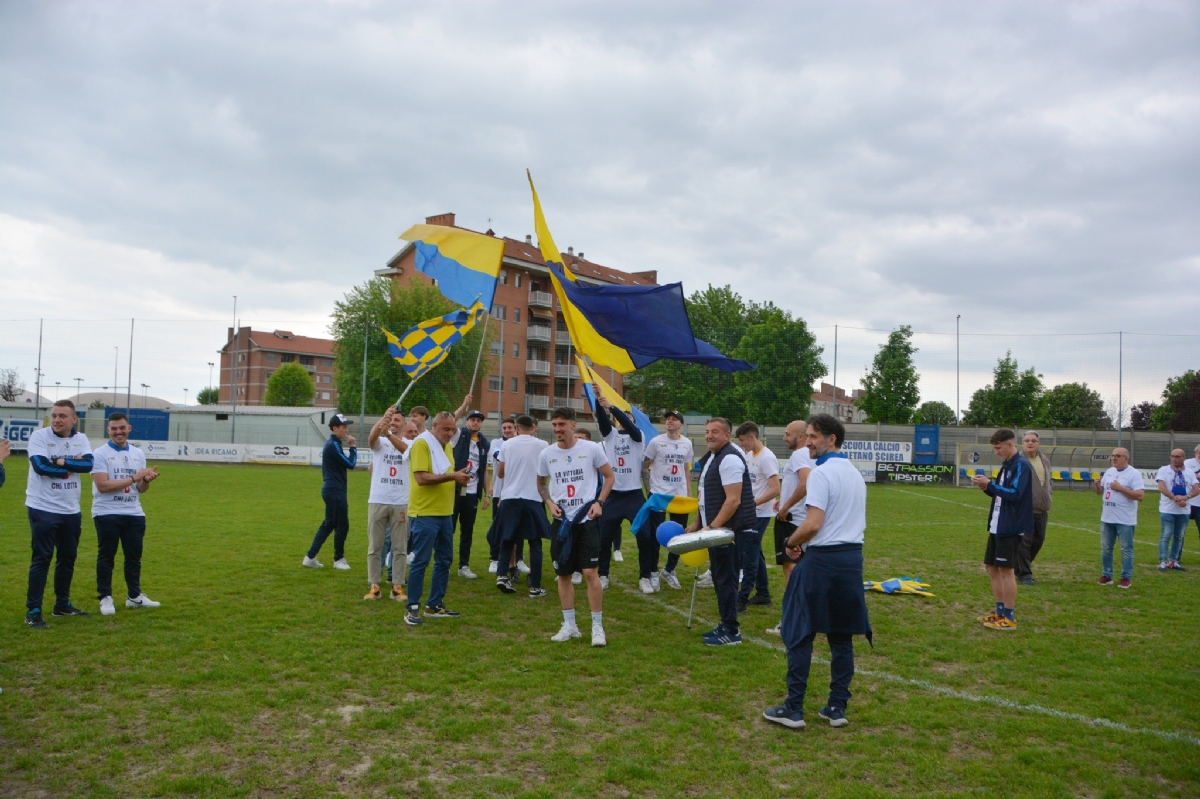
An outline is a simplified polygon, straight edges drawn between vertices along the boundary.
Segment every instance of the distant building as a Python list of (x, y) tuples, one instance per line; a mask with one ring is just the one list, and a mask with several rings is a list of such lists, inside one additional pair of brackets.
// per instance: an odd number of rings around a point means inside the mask
[(820, 392), (812, 394), (810, 404), (810, 414), (826, 413), (835, 416), (844, 423), (860, 423), (866, 420), (867, 414), (856, 405), (855, 401), (866, 393), (861, 389), (855, 389), (849, 396), (844, 389), (835, 387), (828, 383), (822, 382)]
[[(314, 406), (318, 408), (337, 408), (338, 394), (334, 382), (333, 340), (295, 335), (289, 331), (277, 330), (271, 332), (255, 331), (248, 327), (241, 327), (235, 336), (233, 328), (227, 328), (227, 343), (219, 350), (220, 366), (219, 403), (224, 405), (232, 403), (232, 388), (236, 380), (237, 405), (263, 405), (268, 379), (283, 364), (296, 362), (308, 371), (314, 382)], [(233, 368), (236, 356), (236, 374)]]
[[(490, 373), (481, 375), (473, 388), (474, 406), (490, 414), (500, 413), (501, 417), (527, 412), (544, 419), (552, 407), (567, 405), (591, 418), (583, 394), (574, 350), (549, 279), (549, 271), (530, 235), (523, 241), (502, 237), (506, 247), (493, 303), (491, 329), (496, 332), (491, 350), (493, 358)], [(657, 271), (626, 273), (586, 260), (583, 252), (575, 253), (571, 246), (563, 254), (566, 267), (583, 283), (625, 285), (656, 285)], [(374, 274), (389, 277), (396, 283), (428, 279), (413, 268), (414, 246), (410, 243)], [(598, 374), (623, 394), (623, 376), (602, 368)], [(426, 223), (456, 227), (454, 213), (426, 217)], [(485, 235), (495, 235), (490, 229)]]

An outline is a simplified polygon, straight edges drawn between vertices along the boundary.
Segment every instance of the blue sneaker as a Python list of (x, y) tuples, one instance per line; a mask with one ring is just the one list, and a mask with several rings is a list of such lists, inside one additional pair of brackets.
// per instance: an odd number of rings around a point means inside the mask
[(790, 710), (785, 704), (768, 708), (763, 712), (763, 717), (769, 721), (780, 724), (791, 729), (802, 729), (806, 727), (806, 723), (802, 711), (796, 711)]
[(418, 606), (410, 606), (406, 611), (404, 618), (405, 624), (411, 626), (418, 626), (424, 623), (424, 619), (420, 615)]
[(1171, 561), (1168, 565), (1169, 570), (1174, 570), (1186, 572), (1187, 571), (1185, 567), (1177, 561)]
[(837, 728), (848, 725), (849, 722), (845, 715), (844, 709), (836, 706), (828, 705), (821, 709), (818, 713), (820, 717), (829, 721), (832, 727)]
[(705, 637), (703, 640), (704, 645), (717, 646), (738, 645), (742, 643), (742, 637), (740, 633), (731, 633), (724, 629), (719, 634), (711, 637)]
[(702, 634), (702, 638), (706, 639), (716, 637), (720, 635), (724, 632), (724, 626), (720, 624), (711, 630)]

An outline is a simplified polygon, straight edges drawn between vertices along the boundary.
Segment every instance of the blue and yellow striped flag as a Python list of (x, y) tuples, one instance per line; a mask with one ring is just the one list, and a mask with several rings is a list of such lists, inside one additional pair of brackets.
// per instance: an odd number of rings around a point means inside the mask
[(424, 321), (409, 330), (399, 339), (387, 330), (383, 330), (388, 341), (389, 352), (414, 382), (445, 359), (451, 347), (459, 341), (484, 318), (487, 311), (481, 302), (477, 301), (468, 309), (462, 309), (444, 316)]

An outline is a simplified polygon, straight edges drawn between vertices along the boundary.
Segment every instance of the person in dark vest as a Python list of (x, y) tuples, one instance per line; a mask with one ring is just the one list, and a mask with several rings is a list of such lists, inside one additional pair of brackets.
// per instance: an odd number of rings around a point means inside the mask
[(781, 635), (787, 648), (788, 664), (786, 679), (788, 694), (784, 704), (764, 710), (765, 719), (795, 729), (805, 727), (803, 704), (805, 699), (815, 634), (824, 633), (831, 649), (831, 684), (827, 702), (818, 714), (836, 728), (849, 724), (844, 712), (851, 696), (849, 688), (854, 672), (853, 636), (862, 634), (871, 642), (872, 634), (864, 598), (862, 549), (866, 522), (866, 486), (858, 469), (840, 450), (845, 438), (845, 426), (830, 414), (819, 414), (807, 420), (806, 445), (815, 462), (806, 482), (805, 519), (785, 542), (787, 556), (800, 561), (789, 577), (784, 596)]
[[(747, 465), (741, 454), (730, 442), (733, 427), (727, 418), (713, 418), (706, 423), (705, 440), (708, 452), (697, 464), (700, 469), (698, 498), (699, 510), (697, 520), (688, 528), (688, 532), (721, 528), (730, 529), (736, 534), (754, 530), (757, 521), (756, 508)], [(705, 644), (715, 646), (737, 645), (742, 642), (738, 620), (738, 581), (739, 561), (736, 543), (708, 548), (713, 585), (716, 592), (721, 623), (702, 637)]]
[(467, 414), (465, 425), (457, 431), (451, 441), (455, 471), (467, 470), (470, 476), (469, 482), (458, 489), (455, 501), (454, 524), (459, 533), (459, 576), (466, 579), (477, 579), (469, 565), (475, 523), (481, 498), (488, 494), (487, 473), (487, 455), (489, 448), (488, 439), (480, 432), (485, 415), (480, 410), (473, 410)]

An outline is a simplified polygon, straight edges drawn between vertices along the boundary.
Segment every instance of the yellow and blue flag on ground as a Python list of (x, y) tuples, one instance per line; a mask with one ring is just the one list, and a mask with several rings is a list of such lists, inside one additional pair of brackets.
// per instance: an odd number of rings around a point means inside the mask
[(936, 595), (927, 590), (932, 586), (922, 582), (920, 578), (914, 578), (903, 576), (898, 578), (893, 578), (878, 583), (871, 581), (864, 581), (864, 591), (872, 590), (877, 592), (889, 594), (911, 594), (931, 597)]
[(693, 336), (681, 284), (646, 286), (584, 285), (570, 273), (550, 234), (533, 181), (529, 175), (534, 208), (534, 225), (541, 253), (549, 269), (553, 286), (575, 348), (594, 363), (626, 374), (660, 359), (679, 360), (707, 365), (729, 373), (756, 368), (744, 361), (725, 357), (712, 345)]
[(684, 514), (690, 514), (698, 510), (698, 498), (678, 496), (666, 494), (651, 494), (632, 522), (630, 529), (635, 536), (646, 522), (652, 512), (660, 512)]
[(504, 250), (503, 239), (443, 225), (418, 224), (412, 227), (399, 237), (415, 244), (414, 269), (436, 280), (439, 289), (449, 300), (465, 307), (473, 305), (477, 300), (490, 312)]
[(383, 330), (388, 342), (389, 352), (414, 382), (445, 359), (451, 347), (486, 317), (487, 310), (481, 302), (475, 302), (470, 309), (462, 309), (444, 316), (424, 321), (407, 331), (402, 337), (398, 338), (387, 330)]

